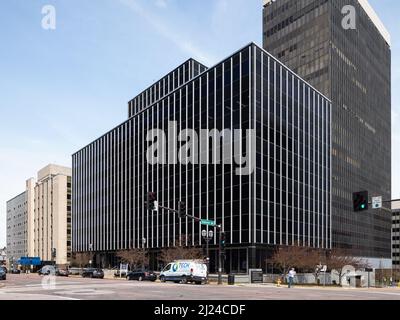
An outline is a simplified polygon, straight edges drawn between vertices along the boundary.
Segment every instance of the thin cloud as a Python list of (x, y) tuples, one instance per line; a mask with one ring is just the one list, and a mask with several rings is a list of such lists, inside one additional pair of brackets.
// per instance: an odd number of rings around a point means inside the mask
[(195, 45), (182, 34), (168, 25), (162, 21), (156, 16), (153, 15), (135, 0), (119, 0), (120, 3), (128, 8), (148, 22), (159, 34), (174, 44), (183, 52), (189, 56), (199, 60), (206, 65), (210, 65), (214, 64), (217, 59), (214, 57), (196, 47)]

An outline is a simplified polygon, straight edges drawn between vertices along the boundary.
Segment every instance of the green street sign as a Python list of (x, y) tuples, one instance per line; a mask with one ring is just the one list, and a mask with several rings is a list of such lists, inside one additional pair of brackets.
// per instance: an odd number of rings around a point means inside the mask
[(201, 222), (202, 225), (214, 226), (216, 225), (215, 221), (211, 220), (202, 219)]

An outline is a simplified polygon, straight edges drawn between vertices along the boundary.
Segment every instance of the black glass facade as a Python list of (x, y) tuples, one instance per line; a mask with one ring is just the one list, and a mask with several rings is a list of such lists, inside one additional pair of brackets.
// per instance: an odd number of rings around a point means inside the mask
[(193, 59), (188, 59), (188, 60), (172, 71), (148, 88), (139, 94), (128, 103), (128, 116), (129, 118), (135, 115), (164, 97), (168, 94), (187, 82), (206, 70), (207, 67)]
[[(192, 243), (202, 245), (201, 230), (207, 228), (187, 218), (180, 221), (176, 215), (164, 211), (148, 212), (145, 205), (147, 191), (155, 191), (160, 205), (176, 209), (179, 200), (187, 203), (187, 214), (204, 219), (210, 219), (222, 224), (227, 239), (227, 257), (224, 268), (228, 271), (245, 271), (249, 268), (264, 267), (268, 249), (279, 244), (301, 244), (322, 248), (331, 248), (331, 119), (331, 105), (330, 101), (257, 45), (250, 44), (212, 68), (206, 70), (184, 84), (171, 91), (133, 116), (127, 121), (73, 155), (73, 251), (93, 251), (106, 254), (122, 249), (147, 247), (153, 254), (153, 265), (157, 266), (156, 256), (158, 249), (171, 245), (181, 245), (175, 241), (181, 235), (189, 236)], [(208, 164), (187, 164), (177, 161), (178, 155), (173, 146), (180, 148), (185, 144), (177, 141), (169, 141), (167, 158), (174, 164), (150, 164), (145, 156), (151, 143), (147, 141), (149, 129), (160, 129), (167, 133), (170, 122), (175, 122), (177, 132), (186, 129), (217, 129), (220, 133), (224, 129), (242, 129), (243, 137), (225, 133), (220, 143), (231, 147), (226, 157), (242, 160), (250, 154), (255, 165), (250, 174), (244, 175), (244, 168), (232, 163), (213, 163), (215, 156), (213, 139), (199, 140), (199, 156), (209, 160)], [(215, 238), (211, 245), (211, 272), (215, 266), (217, 242)], [(247, 139), (244, 130), (254, 129), (254, 139)], [(239, 151), (234, 147), (236, 138), (241, 141)]]
[[(352, 213), (352, 192), (364, 190), (368, 190), (371, 196), (381, 196), (385, 199), (391, 198), (391, 51), (387, 36), (371, 14), (365, 1), (351, 0), (279, 0), (265, 2), (263, 18), (264, 36), (264, 48), (332, 100), (332, 209), (332, 218), (333, 246), (352, 250), (355, 255), (376, 258), (391, 258), (391, 218), (387, 209), (356, 213)], [(356, 30), (344, 29), (342, 25), (343, 17), (342, 10), (345, 5), (352, 5), (356, 10)]]

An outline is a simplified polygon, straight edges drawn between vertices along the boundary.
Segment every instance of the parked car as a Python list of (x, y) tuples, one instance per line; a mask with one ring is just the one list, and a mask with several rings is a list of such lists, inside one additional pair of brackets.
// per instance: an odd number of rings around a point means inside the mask
[(134, 270), (130, 272), (128, 272), (127, 277), (126, 275), (127, 280), (149, 281), (151, 281), (153, 282), (157, 280), (157, 275), (152, 271), (151, 271), (140, 269), (136, 270)]
[(6, 273), (3, 268), (0, 268), (0, 280), (6, 280)]
[(0, 266), (0, 270), (1, 269), (7, 274), (8, 273), (8, 269), (4, 266)]
[(47, 266), (43, 266), (39, 271), (38, 269), (38, 274), (41, 275), (56, 275), (56, 267), (55, 267), (51, 265), (45, 265)]
[(82, 269), (80, 268), (76, 268), (72, 267), (68, 269), (69, 275), (81, 275)]
[(67, 277), (69, 276), (69, 271), (66, 269), (58, 269), (57, 267), (56, 272), (56, 276), (60, 276)]
[(20, 274), (21, 272), (21, 270), (17, 269), (12, 269), (11, 272), (11, 274)]
[(162, 271), (160, 274), (160, 282), (170, 281), (179, 282), (185, 284), (189, 282), (193, 282), (199, 284), (206, 283), (207, 279), (207, 265), (203, 261), (197, 260), (179, 260), (168, 264)]
[(90, 268), (85, 268), (82, 273), (82, 277), (96, 278), (103, 279), (104, 277), (104, 273), (102, 269)]

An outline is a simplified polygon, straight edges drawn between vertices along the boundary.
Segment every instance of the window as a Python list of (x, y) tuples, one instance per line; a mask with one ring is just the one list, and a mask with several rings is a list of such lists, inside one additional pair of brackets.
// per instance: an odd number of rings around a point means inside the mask
[(169, 271), (172, 265), (173, 264), (168, 264), (164, 269), (163, 271)]

